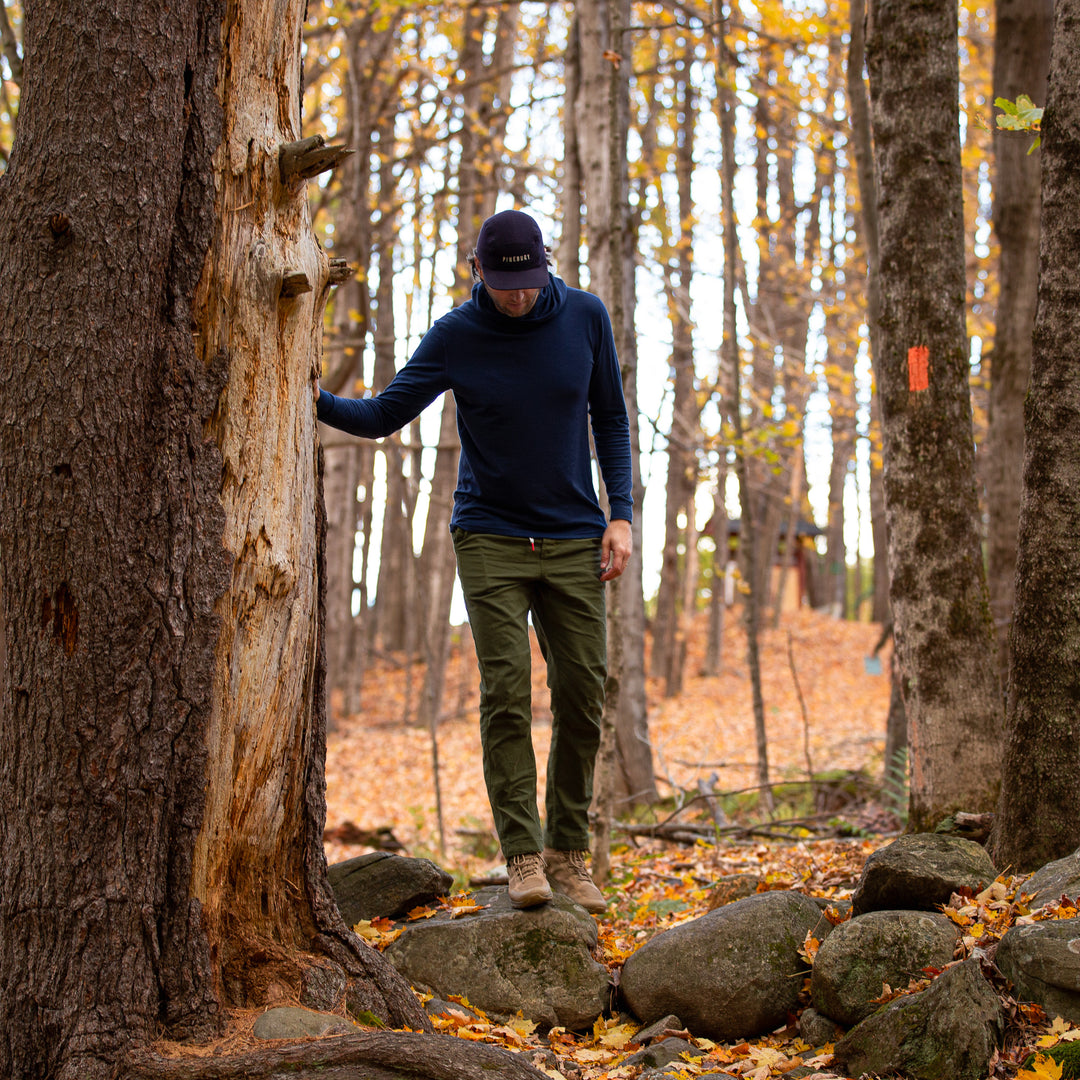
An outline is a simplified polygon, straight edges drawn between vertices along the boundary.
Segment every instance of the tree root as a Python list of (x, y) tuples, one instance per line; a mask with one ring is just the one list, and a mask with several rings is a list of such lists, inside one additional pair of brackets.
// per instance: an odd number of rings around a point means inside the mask
[(366, 1080), (473, 1080), (481, 1075), (487, 1080), (545, 1080), (545, 1074), (533, 1067), (525, 1054), (518, 1055), (496, 1046), (458, 1039), (453, 1036), (407, 1032), (368, 1032), (284, 1045), (278, 1042), (263, 1049), (212, 1058), (187, 1056), (166, 1058), (147, 1049), (133, 1050), (117, 1074), (119, 1080), (272, 1080), (285, 1076), (292, 1080), (353, 1080), (360, 1075)]

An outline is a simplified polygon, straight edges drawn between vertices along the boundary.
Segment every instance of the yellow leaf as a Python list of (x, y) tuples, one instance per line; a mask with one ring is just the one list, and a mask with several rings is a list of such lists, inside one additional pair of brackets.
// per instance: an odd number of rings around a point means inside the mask
[(1056, 1063), (1053, 1059), (1041, 1054), (1037, 1054), (1031, 1069), (1021, 1069), (1017, 1074), (1016, 1080), (1061, 1080), (1063, 1073), (1063, 1063)]
[(622, 1024), (610, 1029), (601, 1036), (598, 1041), (601, 1046), (617, 1049), (621, 1049), (628, 1043), (633, 1041), (638, 1029), (636, 1025)]

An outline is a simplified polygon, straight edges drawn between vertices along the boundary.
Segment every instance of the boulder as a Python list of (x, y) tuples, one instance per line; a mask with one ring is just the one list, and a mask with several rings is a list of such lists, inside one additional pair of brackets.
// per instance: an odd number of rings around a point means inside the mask
[(1073, 1024), (1080, 1024), (1080, 918), (1049, 920), (1009, 928), (998, 945), (995, 960), (1000, 970), (1013, 985), (1013, 994), (1018, 1000), (1035, 1002), (1042, 1006), (1049, 1018), (1059, 1016)]
[(519, 1012), (545, 1030), (557, 1025), (572, 1030), (590, 1027), (604, 1011), (609, 1001), (609, 981), (606, 968), (592, 957), (599, 940), (596, 923), (581, 907), (558, 892), (550, 903), (531, 909), (513, 909), (505, 887), (480, 889), (473, 898), (484, 910), (457, 917), (445, 911), (407, 926), (404, 933), (384, 951), (384, 955), (416, 989), (442, 997), (461, 996), (493, 1018), (507, 1019)]
[(453, 886), (453, 877), (429, 860), (406, 857), (383, 851), (376, 851), (337, 863), (328, 868), (329, 881), (343, 919), (350, 927), (361, 921), (382, 917), (394, 919), (405, 915), (414, 908), (427, 905), (448, 894)]
[(819, 947), (814, 962), (811, 984), (811, 1003), (819, 1013), (846, 1027), (859, 1023), (879, 1007), (873, 1000), (881, 996), (883, 983), (902, 989), (907, 987), (910, 980), (923, 978), (923, 968), (942, 969), (951, 962), (961, 931), (946, 916), (914, 911), (877, 911), (858, 916), (838, 925)]
[(932, 833), (920, 833), (903, 836), (873, 853), (867, 858), (852, 898), (852, 910), (855, 915), (877, 910), (932, 910), (948, 901), (953, 893), (965, 888), (977, 893), (995, 880), (997, 872), (985, 848), (971, 840)]
[(364, 1029), (337, 1015), (314, 1010), (289, 1006), (270, 1008), (256, 1019), (253, 1030), (254, 1037), (261, 1039), (294, 1039), (331, 1034), (342, 1034), (360, 1032)]
[(774, 1029), (796, 1009), (806, 963), (798, 952), (808, 933), (824, 920), (816, 903), (804, 894), (792, 891), (777, 891), (752, 895), (658, 934), (625, 961), (619, 985), (628, 1007), (646, 1024), (672, 1012), (679, 1016), (691, 1032), (721, 1041), (750, 1037)]
[(1033, 898), (1034, 905), (1041, 905), (1050, 901), (1057, 901), (1063, 896), (1075, 901), (1080, 895), (1080, 850), (1072, 854), (1048, 864), (1031, 874), (1018, 891)]
[(1004, 1015), (998, 996), (982, 975), (978, 960), (968, 960), (941, 973), (925, 991), (896, 998), (856, 1026), (834, 1045), (834, 1066), (843, 1068), (848, 1076), (901, 1074), (909, 1080), (983, 1080), (989, 1074), (991, 1062), (1004, 1032)]

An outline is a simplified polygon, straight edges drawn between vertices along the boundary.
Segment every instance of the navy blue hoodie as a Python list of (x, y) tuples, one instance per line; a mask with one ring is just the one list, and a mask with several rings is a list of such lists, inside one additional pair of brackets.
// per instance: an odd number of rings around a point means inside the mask
[(316, 410), (321, 421), (352, 434), (372, 438), (385, 436), (404, 427), (441, 393), (450, 390), (455, 395), (461, 452), (451, 525), (470, 531), (522, 537), (584, 538), (601, 536), (606, 526), (594, 485), (588, 434), (590, 421), (612, 519), (632, 520), (631, 463), (628, 419), (610, 320), (601, 300), (552, 277), (529, 313), (520, 317), (505, 316), (495, 308), (482, 283), (475, 284), (471, 299), (435, 322), (407, 363), (384, 390), (373, 398), (346, 399), (321, 391)]

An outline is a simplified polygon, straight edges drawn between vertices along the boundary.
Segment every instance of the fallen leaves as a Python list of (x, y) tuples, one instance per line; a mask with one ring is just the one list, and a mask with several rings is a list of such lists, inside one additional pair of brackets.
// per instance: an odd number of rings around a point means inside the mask
[[(375, 663), (365, 684), (363, 716), (336, 718), (327, 746), (327, 857), (331, 863), (361, 852), (365, 842), (392, 835), (412, 855), (431, 858), (455, 874), (458, 883), (489, 876), (499, 864), (479, 756), (475, 659), (468, 647), (456, 650), (447, 677), (449, 718), (438, 729), (442, 833), (435, 797), (431, 733), (404, 723), (408, 701), (417, 701), (423, 667)], [(848, 917), (845, 907), (868, 855), (888, 840), (874, 829), (889, 816), (880, 808), (856, 822), (855, 836), (819, 839), (797, 824), (785, 830), (797, 840), (753, 842), (706, 827), (690, 844), (624, 833), (612, 850), (608, 913), (597, 919), (597, 956), (617, 982), (622, 963), (652, 936), (753, 891), (794, 888), (820, 899), (834, 925)], [(877, 638), (878, 626), (843, 622), (806, 611), (788, 614), (781, 629), (765, 633), (761, 648), (770, 758), (775, 777), (798, 780), (813, 768), (878, 774), (889, 694), (888, 677), (867, 675), (862, 664)], [(700, 797), (701, 788), (752, 789), (756, 781), (752, 703), (739, 628), (725, 628), (725, 671), (711, 678), (690, 674), (679, 698), (663, 698), (659, 681), (649, 680), (648, 716), (658, 782), (680, 824), (692, 813), (708, 827), (708, 801)], [(639, 1048), (640, 1028), (624, 1015), (603, 1019), (584, 1034), (554, 1029), (542, 1038), (525, 1018), (495, 1022), (460, 998), (432, 1021), (437, 1029), (461, 1038), (496, 1043), (521, 1054), (552, 1080), (633, 1080), (641, 1068), (624, 1064)], [(662, 1034), (691, 1044), (668, 1076), (689, 1078), (718, 1070), (753, 1080), (776, 1080), (802, 1065), (831, 1076), (832, 1046), (808, 1047), (791, 1027), (762, 1038), (720, 1045), (677, 1031)], [(957, 960), (975, 954), (986, 959), (1011, 925), (1077, 916), (1076, 898), (1045, 901), (1022, 893), (1022, 879), (1003, 875), (979, 893), (956, 893), (943, 910), (962, 932)], [(1045, 1051), (1080, 1038), (1080, 1029), (1005, 995), (1010, 1031), (993, 1073), (995, 1080), (1055, 1080), (1063, 1073)], [(550, 726), (543, 665), (537, 654), (534, 670), (534, 738), (539, 776), (545, 773)], [(465, 890), (407, 914), (408, 923), (443, 914), (457, 918), (477, 909), (471, 893)], [(384, 948), (402, 929), (379, 919), (358, 924), (357, 931), (373, 948)], [(882, 986), (881, 1002), (923, 989), (939, 972), (925, 970), (901, 987)], [(686, 672), (700, 671), (704, 634), (689, 637)], [(821, 939), (811, 933), (800, 951), (810, 967)], [(808, 718), (806, 726), (792, 676), (795, 664)], [(837, 813), (831, 799), (843, 792), (821, 791), (826, 814)]]

